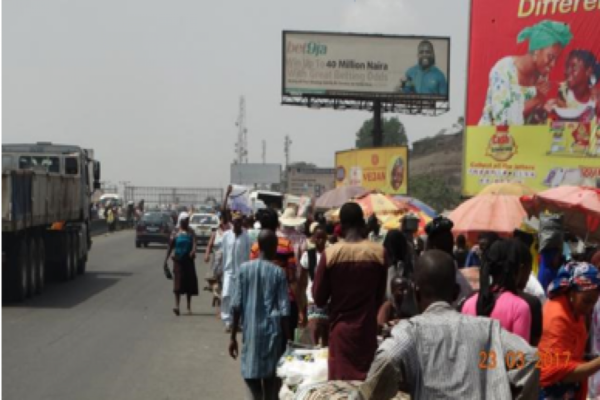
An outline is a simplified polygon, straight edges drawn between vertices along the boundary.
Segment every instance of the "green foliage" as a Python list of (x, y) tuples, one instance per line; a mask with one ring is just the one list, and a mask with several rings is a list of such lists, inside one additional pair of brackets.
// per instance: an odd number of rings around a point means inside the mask
[(409, 186), (410, 196), (420, 200), (431, 206), (439, 212), (441, 212), (446, 209), (453, 209), (461, 202), (460, 193), (457, 192), (450, 187), (443, 178), (435, 175), (425, 174), (427, 175), (421, 175), (411, 178)]
[[(397, 117), (386, 118), (382, 118), (383, 138), (383, 147), (402, 145), (407, 145), (408, 141), (404, 125), (400, 121)], [(374, 121), (372, 117), (364, 122), (360, 130), (356, 134), (356, 143), (355, 141), (356, 148), (366, 148), (373, 147), (373, 129)]]

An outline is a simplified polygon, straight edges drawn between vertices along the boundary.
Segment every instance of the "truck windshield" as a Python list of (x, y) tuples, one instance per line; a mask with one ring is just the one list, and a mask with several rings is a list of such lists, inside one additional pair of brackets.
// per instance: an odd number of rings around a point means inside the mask
[(60, 173), (59, 157), (35, 156), (21, 156), (19, 159), (19, 168), (24, 169), (45, 168), (48, 172), (55, 173)]

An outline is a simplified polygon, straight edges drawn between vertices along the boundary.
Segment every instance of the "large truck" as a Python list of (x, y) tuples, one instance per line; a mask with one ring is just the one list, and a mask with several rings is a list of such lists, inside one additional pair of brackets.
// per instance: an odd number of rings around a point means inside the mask
[(53, 277), (63, 281), (70, 280), (85, 272), (88, 255), (92, 242), (90, 234), (92, 193), (100, 187), (100, 163), (92, 158), (91, 151), (72, 145), (61, 145), (44, 142), (33, 144), (2, 144), (2, 223), (3, 289), (10, 299), (20, 301), (42, 292), (47, 278)]

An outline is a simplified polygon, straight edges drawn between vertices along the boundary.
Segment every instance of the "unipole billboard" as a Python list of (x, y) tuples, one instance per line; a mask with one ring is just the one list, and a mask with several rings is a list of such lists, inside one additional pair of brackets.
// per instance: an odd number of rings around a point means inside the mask
[(373, 148), (343, 151), (337, 152), (335, 156), (336, 176), (336, 187), (345, 186), (361, 186), (369, 190), (378, 190), (386, 194), (399, 195), (406, 195), (408, 191), (408, 149), (404, 146)]
[(600, 130), (597, 123), (600, 112), (600, 89), (598, 82), (600, 75), (600, 26), (599, 21), (600, 3), (596, 0), (506, 0), (502, 1), (472, 0), (467, 101), (467, 127), (465, 137), (463, 177), (463, 195), (476, 195), (486, 184), (502, 182), (520, 182), (538, 191), (564, 184), (598, 186), (600, 174)]
[(449, 73), (450, 39), (445, 37), (394, 36), (312, 32), (283, 31), (283, 61), (282, 94), (294, 96), (326, 96), (375, 99), (379, 97), (412, 99), (421, 98), (447, 100), (449, 91)]

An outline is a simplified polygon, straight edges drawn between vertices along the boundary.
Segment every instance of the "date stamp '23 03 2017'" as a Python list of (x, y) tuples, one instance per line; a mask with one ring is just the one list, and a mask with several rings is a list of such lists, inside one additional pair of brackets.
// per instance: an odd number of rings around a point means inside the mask
[[(539, 369), (567, 364), (571, 358), (571, 352), (541, 352), (537, 351), (535, 357), (535, 368)], [(519, 352), (508, 351), (504, 356), (504, 364), (507, 369), (522, 369), (525, 365), (526, 360), (524, 353), (517, 351)], [(498, 356), (495, 351), (491, 350), (492, 351), (480, 351), (479, 355), (480, 357), (478, 367), (481, 369), (494, 369), (498, 367), (499, 361)]]

